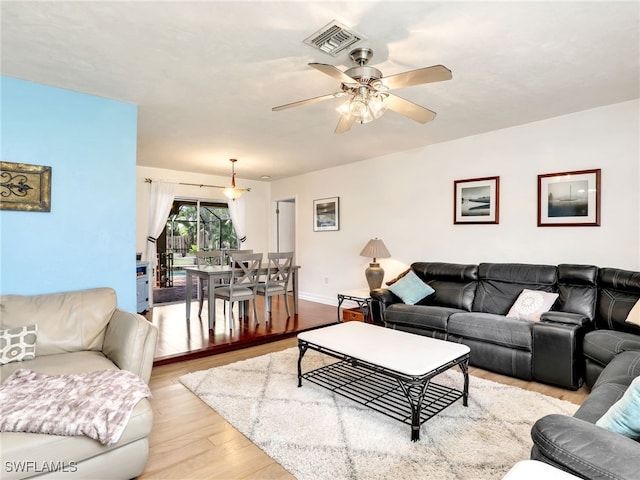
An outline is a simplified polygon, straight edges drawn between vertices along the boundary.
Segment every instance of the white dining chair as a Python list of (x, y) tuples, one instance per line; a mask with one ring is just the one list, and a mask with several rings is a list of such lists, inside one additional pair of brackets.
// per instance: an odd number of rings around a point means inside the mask
[(255, 323), (259, 323), (256, 304), (256, 292), (263, 255), (262, 253), (255, 253), (253, 254), (231, 254), (230, 259), (233, 267), (229, 284), (215, 288), (211, 302), (210, 308), (213, 308), (213, 324), (210, 328), (215, 328), (216, 312), (215, 314), (216, 300), (219, 298), (225, 301), (225, 308), (228, 301), (229, 303), (229, 328), (233, 329), (233, 302), (239, 302), (252, 301)]
[[(195, 255), (196, 266), (218, 265), (222, 265), (224, 260), (224, 252), (221, 250), (212, 250), (208, 251), (197, 251)], [(198, 315), (200, 316), (202, 312), (204, 299), (208, 297), (208, 281), (198, 278), (198, 288), (199, 308)]]
[(292, 269), (293, 259), (294, 252), (270, 252), (268, 255), (268, 264), (266, 277), (264, 282), (260, 282), (257, 287), (257, 294), (264, 296), (265, 314), (265, 320), (268, 321), (271, 315), (271, 300), (273, 296), (284, 295), (285, 307), (289, 319), (290, 313), (288, 299), (288, 287)]

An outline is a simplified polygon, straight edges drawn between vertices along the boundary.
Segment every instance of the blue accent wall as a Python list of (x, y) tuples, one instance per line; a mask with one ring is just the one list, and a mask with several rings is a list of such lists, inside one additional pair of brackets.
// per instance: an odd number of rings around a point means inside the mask
[(119, 308), (131, 311), (136, 309), (135, 247), (136, 217), (136, 170), (137, 109), (135, 105), (1, 76), (1, 113), (0, 148), (2, 161), (51, 166), (51, 212), (0, 211), (0, 294), (38, 294), (107, 286), (116, 289)]

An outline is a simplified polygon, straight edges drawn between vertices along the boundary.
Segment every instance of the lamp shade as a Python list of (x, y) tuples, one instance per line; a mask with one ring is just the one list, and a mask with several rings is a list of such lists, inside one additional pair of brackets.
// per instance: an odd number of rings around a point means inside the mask
[(387, 258), (391, 256), (387, 248), (381, 239), (375, 238), (370, 239), (360, 253), (360, 256), (369, 257), (373, 258), (375, 262), (375, 258)]

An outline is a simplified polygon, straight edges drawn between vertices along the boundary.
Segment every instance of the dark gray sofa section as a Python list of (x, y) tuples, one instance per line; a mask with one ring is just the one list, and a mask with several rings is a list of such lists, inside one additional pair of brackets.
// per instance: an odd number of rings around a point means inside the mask
[(603, 268), (598, 271), (597, 299), (594, 330), (587, 332), (583, 342), (586, 361), (586, 380), (591, 392), (573, 417), (562, 415), (549, 415), (539, 419), (533, 427), (531, 433), (534, 444), (530, 458), (549, 463), (581, 478), (599, 480), (637, 480), (640, 476), (640, 442), (594, 425), (610, 407), (621, 398), (630, 384), (640, 373), (640, 327), (625, 322), (630, 310), (640, 297), (640, 273), (617, 269)]
[[(382, 319), (387, 327), (467, 344), (471, 349), (470, 363), (475, 366), (523, 379), (533, 379), (574, 389), (579, 388), (584, 378), (584, 362), (582, 352), (582, 342), (585, 332), (593, 328), (598, 267), (588, 265), (542, 265), (507, 263), (456, 264), (431, 262), (415, 262), (410, 268), (436, 292), (415, 305), (406, 305), (387, 289), (373, 290), (372, 297), (380, 303)], [(507, 318), (507, 313), (524, 288), (558, 293), (559, 297), (551, 311), (544, 314), (539, 322)]]
[(577, 411), (573, 417), (555, 414), (543, 417), (534, 424), (531, 433), (534, 444), (531, 453), (531, 458), (551, 464), (581, 478), (609, 480), (613, 479), (628, 480), (637, 480), (640, 476), (640, 443), (634, 440), (594, 425), (597, 421), (614, 403), (620, 399), (633, 379), (640, 375), (640, 351), (625, 351), (615, 356), (604, 369), (593, 386), (590, 394)]
[(640, 297), (640, 272), (635, 272), (609, 268), (601, 268), (598, 274), (598, 292), (597, 313), (595, 326), (596, 330), (587, 334), (584, 341), (584, 353), (586, 360), (586, 381), (589, 386), (593, 386), (601, 373), (614, 357), (625, 351), (640, 351), (640, 327), (625, 322), (630, 310)]

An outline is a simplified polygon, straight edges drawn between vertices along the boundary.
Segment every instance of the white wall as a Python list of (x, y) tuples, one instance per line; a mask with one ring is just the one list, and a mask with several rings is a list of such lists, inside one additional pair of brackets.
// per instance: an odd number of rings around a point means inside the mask
[[(230, 176), (225, 177), (138, 166), (136, 170), (137, 212), (136, 251), (146, 253), (146, 243), (148, 224), (150, 183), (145, 183), (145, 178), (170, 180), (179, 183), (189, 183), (209, 185), (220, 185), (224, 186), (230, 184)], [(241, 188), (251, 188), (251, 192), (245, 193), (246, 208), (247, 240), (243, 243), (242, 248), (252, 249), (256, 252), (267, 252), (269, 244), (269, 202), (270, 184), (263, 182), (246, 180), (236, 177), (237, 186)], [(180, 198), (199, 199), (227, 202), (221, 189), (202, 187), (179, 185), (176, 196)]]
[[(430, 146), (423, 149), (395, 154), (273, 182), (271, 199), (296, 197), (297, 217), (297, 258), (300, 265), (300, 289), (302, 298), (335, 304), (337, 291), (365, 287), (364, 270), (370, 260), (358, 255), (368, 240), (375, 236), (383, 238), (393, 258), (380, 260), (388, 280), (415, 261), (440, 261), (464, 263), (497, 262), (546, 263), (577, 263), (640, 270), (640, 123), (639, 118), (640, 102), (632, 101)], [(602, 169), (601, 227), (537, 227), (537, 175), (595, 168)], [(500, 176), (500, 223), (496, 225), (453, 225), (453, 181), (487, 176)], [(312, 200), (340, 196), (340, 230), (336, 232), (314, 232), (312, 226)]]

